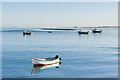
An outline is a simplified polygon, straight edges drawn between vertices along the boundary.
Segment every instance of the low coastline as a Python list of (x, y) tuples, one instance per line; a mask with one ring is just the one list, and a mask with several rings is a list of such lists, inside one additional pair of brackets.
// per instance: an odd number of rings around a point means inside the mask
[(97, 27), (59, 27), (61, 28), (57, 27), (41, 27), (39, 28), (35, 27), (37, 28), (28, 27), (24, 28), (14, 27), (3, 27), (2, 26), (1, 31), (7, 31), (5, 30), (9, 31), (7, 30), (12, 31), (16, 30), (14, 31), (18, 30), (17, 31), (19, 30), (21, 31), (24, 30), (28, 30), (33, 31), (35, 29), (36, 30), (37, 29), (41, 31), (42, 29), (42, 31), (46, 31), (49, 30), (47, 31), (51, 30), (55, 31), (54, 30), (61, 31), (65, 30), (63, 31), (76, 31), (82, 28), (83, 29), (84, 28), (88, 29), (86, 28), (90, 29), (88, 28), (120, 28), (120, 26), (99, 26)]

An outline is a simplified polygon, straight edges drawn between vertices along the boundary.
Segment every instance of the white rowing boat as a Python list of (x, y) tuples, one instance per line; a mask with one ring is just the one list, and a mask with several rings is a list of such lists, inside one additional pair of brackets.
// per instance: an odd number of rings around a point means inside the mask
[(32, 62), (33, 66), (42, 66), (49, 65), (57, 63), (59, 63), (59, 59), (60, 60), (62, 59), (58, 57), (60, 56), (56, 55), (56, 57), (52, 58), (48, 58), (42, 59), (32, 58)]

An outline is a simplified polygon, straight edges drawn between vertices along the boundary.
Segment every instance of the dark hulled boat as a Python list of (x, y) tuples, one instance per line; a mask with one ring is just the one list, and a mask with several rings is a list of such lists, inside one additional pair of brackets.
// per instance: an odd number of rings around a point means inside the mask
[(24, 30), (23, 35), (32, 35), (32, 32), (26, 32), (26, 30)]
[(89, 34), (89, 31), (85, 32), (81, 31), (78, 31), (79, 34)]
[(101, 33), (103, 31), (101, 30), (97, 30), (95, 29), (91, 31), (94, 33)]
[(32, 32), (25, 32), (27, 33), (23, 32), (23, 35), (32, 35)]

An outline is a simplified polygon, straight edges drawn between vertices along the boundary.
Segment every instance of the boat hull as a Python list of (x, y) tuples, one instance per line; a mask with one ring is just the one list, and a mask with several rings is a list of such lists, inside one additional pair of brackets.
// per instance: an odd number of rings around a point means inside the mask
[(33, 64), (34, 68), (36, 66), (45, 66), (55, 64), (60, 62), (55, 62), (57, 63), (47, 64)]
[(37, 66), (44, 66), (53, 64), (58, 63), (59, 63), (59, 58), (52, 60), (42, 60), (32, 59), (32, 63), (34, 67)]
[(95, 33), (101, 33), (102, 31), (103, 30), (98, 31), (92, 30), (94, 34)]
[(32, 35), (32, 32), (23, 32), (23, 35)]
[(80, 34), (89, 34), (89, 31), (85, 32), (77, 32)]

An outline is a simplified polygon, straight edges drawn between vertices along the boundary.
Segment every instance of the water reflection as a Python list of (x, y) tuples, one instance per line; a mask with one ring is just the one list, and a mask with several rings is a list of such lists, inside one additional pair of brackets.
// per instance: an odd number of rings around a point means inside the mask
[(25, 40), (26, 40), (32, 37), (32, 35), (23, 35), (24, 39)]
[(26, 40), (26, 35), (24, 35), (24, 39)]
[(80, 34), (78, 35), (82, 37), (83, 35), (84, 34)]
[(41, 66), (33, 67), (32, 70), (31, 74), (34, 75), (41, 72), (41, 71), (51, 68), (59, 68), (59, 64), (61, 63), (56, 63), (51, 65)]

